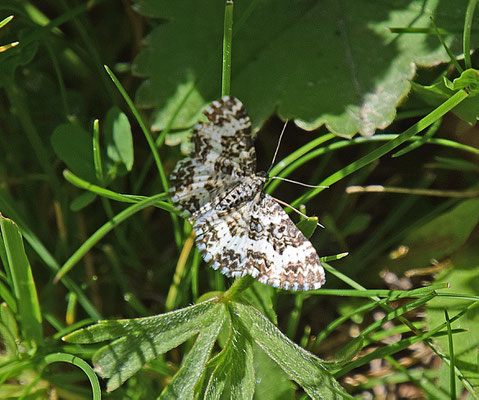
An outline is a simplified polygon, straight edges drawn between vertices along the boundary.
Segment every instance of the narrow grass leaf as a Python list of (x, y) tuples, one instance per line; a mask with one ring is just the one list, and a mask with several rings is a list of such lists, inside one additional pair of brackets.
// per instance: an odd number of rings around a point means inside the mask
[(283, 334), (276, 327), (254, 308), (240, 303), (230, 302), (231, 306), (236, 318), (240, 319), (253, 339), (288, 375), (302, 387), (311, 398), (316, 399), (336, 399), (351, 398), (341, 387), (326, 369), (324, 362), (300, 347), (294, 343)]
[(455, 361), (453, 341), (454, 343), (453, 338), (451, 326), (449, 316), (447, 310), (444, 311), (446, 322), (448, 338), (449, 352), (450, 366), (449, 364), (450, 372), (450, 386), (451, 400), (456, 400), (457, 396), (456, 392)]
[(17, 344), (20, 340), (4, 323), (0, 322), (0, 336), (2, 347), (2, 354), (1, 358), (2, 362), (6, 359), (14, 359), (18, 356), (18, 351)]
[(369, 334), (377, 330), (387, 322), (392, 320), (410, 311), (423, 305), (436, 296), (432, 293), (431, 295), (420, 298), (410, 302), (398, 308), (387, 314), (379, 320), (371, 324), (366, 328), (362, 330), (360, 336), (354, 339), (350, 342), (343, 348), (343, 352), (348, 353), (354, 351), (348, 349), (355, 349), (358, 347), (358, 343), (367, 343), (366, 340)]
[[(10, 289), (4, 284), (0, 281), (0, 297), (16, 314), (17, 310), (17, 305), (14, 297)], [(3, 243), (1, 243), (1, 236), (0, 238), (0, 246), (3, 246)], [(3, 261), (3, 265), (7, 266), (7, 263)]]
[[(5, 192), (0, 189), (0, 210), (2, 210), (15, 220), (18, 225), (21, 229), (23, 236), (39, 257), (52, 272), (57, 272), (60, 268), (60, 267), (57, 261), (24, 221), (20, 216), (15, 207), (11, 198)], [(78, 296), (79, 302), (90, 317), (99, 320), (101, 315), (82, 290), (74, 281), (68, 278), (64, 278), (63, 283), (68, 290), (74, 292)]]
[(12, 281), (14, 294), (17, 302), (19, 315), (20, 324), (24, 340), (28, 341), (32, 340), (38, 343), (42, 341), (42, 318), (36, 290), (30, 265), (26, 255), (21, 234), (19, 229), (13, 221), (0, 215), (0, 224), (8, 262), (7, 266)]
[(104, 179), (103, 166), (101, 156), (101, 151), (99, 129), (99, 120), (95, 119), (93, 123), (93, 140), (92, 145), (94, 165), (97, 181), (102, 184), (104, 183)]
[(433, 123), (426, 131), (422, 137), (418, 137), (418, 139), (404, 147), (404, 148), (392, 154), (391, 158), (402, 156), (419, 147), (428, 142), (428, 140), (432, 138), (437, 131), (442, 122), (442, 117)]
[(19, 331), (17, 321), (15, 317), (16, 311), (12, 312), (12, 310), (5, 303), (1, 303), (3, 304), (0, 304), (0, 319), (5, 326), (11, 333), (15, 338), (19, 338)]

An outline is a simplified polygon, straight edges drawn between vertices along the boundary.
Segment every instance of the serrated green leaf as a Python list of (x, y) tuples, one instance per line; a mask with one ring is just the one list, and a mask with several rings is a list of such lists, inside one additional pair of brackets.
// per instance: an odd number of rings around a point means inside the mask
[(90, 133), (83, 129), (80, 125), (73, 123), (65, 123), (56, 127), (51, 137), (51, 142), (56, 155), (66, 164), (69, 169), (77, 175), (90, 182), (96, 182), (96, 173), (94, 167), (92, 145), (92, 138)]
[(110, 344), (103, 347), (95, 353), (93, 360), (96, 365), (96, 370), (101, 376), (109, 378), (108, 385), (109, 390), (113, 390), (139, 370), (145, 363), (154, 359), (159, 355), (177, 346), (203, 329), (207, 328), (210, 324), (224, 313), (222, 306), (214, 298), (213, 300), (168, 313), (157, 316), (127, 320), (103, 321), (95, 325), (76, 331), (64, 337), (65, 341), (84, 344), (100, 342), (108, 340), (115, 340)]
[(20, 230), (12, 220), (5, 218), (0, 214), (0, 225), (8, 263), (5, 267), (11, 280), (18, 308), (18, 316), (22, 333), (22, 339), (26, 341), (35, 341), (38, 345), (42, 340), (42, 318), (36, 290), (30, 265), (26, 255)]
[[(297, 124), (306, 129), (314, 129), (324, 124), (333, 132), (347, 136), (360, 132), (365, 135), (372, 135), (376, 128), (385, 128), (395, 118), (395, 108), (409, 91), (410, 81), (415, 75), (416, 64), (426, 66), (448, 61), (448, 56), (438, 40), (426, 34), (398, 34), (390, 32), (389, 27), (430, 27), (430, 17), (434, 17), (437, 25), (446, 31), (461, 32), (464, 22), (465, 3), (461, 0), (452, 0), (446, 3), (436, 0), (402, 0), (391, 2), (371, 2), (366, 0), (328, 1), (301, 0), (293, 5), (289, 0), (268, 0), (254, 3), (243, 1), (235, 1), (233, 32), (232, 78), (231, 82), (232, 94), (242, 100), (251, 115), (254, 127), (258, 127), (276, 110), (283, 119), (295, 119)], [(136, 8), (143, 16), (166, 19), (167, 23), (157, 24), (146, 40), (146, 45), (135, 61), (134, 68), (137, 74), (147, 79), (137, 92), (136, 100), (143, 107), (163, 109), (175, 98), (174, 104), (181, 103), (189, 92), (193, 94), (185, 102), (187, 111), (176, 117), (173, 128), (183, 128), (196, 123), (201, 105), (220, 96), (221, 46), (223, 25), (224, 1), (194, 2), (183, 0), (172, 1), (158, 0), (136, 0)], [(445, 41), (455, 51), (460, 51), (460, 35), (444, 34)], [(164, 114), (158, 120), (162, 129), (173, 115), (176, 105), (168, 115)]]
[(230, 304), (236, 318), (240, 319), (253, 339), (283, 370), (287, 374), (303, 388), (309, 396), (315, 399), (341, 399), (349, 396), (341, 387), (326, 369), (323, 361), (311, 354), (294, 343), (284, 335), (269, 321), (265, 317), (252, 307), (240, 303), (232, 302)]
[(105, 141), (107, 148), (107, 156), (115, 163), (122, 163), (127, 171), (131, 171), (134, 160), (133, 140), (132, 138), (131, 127), (127, 117), (118, 107), (112, 107), (108, 112), (105, 121), (105, 126), (104, 130), (105, 134)]
[(160, 395), (159, 399), (169, 399), (173, 400), (180, 399), (190, 399), (194, 398), (193, 394), (196, 386), (202, 377), (205, 370), (207, 361), (210, 356), (211, 350), (214, 344), (226, 317), (223, 306), (218, 305), (218, 309), (214, 318), (210, 322), (208, 326), (203, 328), (199, 332), (198, 337), (194, 345), (184, 359), (180, 369), (176, 374), (173, 379)]
[(218, 361), (215, 369), (211, 375), (205, 395), (205, 399), (214, 399), (219, 400), (226, 386), (228, 390), (230, 399), (252, 399), (255, 388), (255, 381), (253, 361), (253, 353), (251, 339), (247, 331), (239, 318), (233, 318), (230, 328), (230, 334), (227, 342), (221, 353), (217, 357)]

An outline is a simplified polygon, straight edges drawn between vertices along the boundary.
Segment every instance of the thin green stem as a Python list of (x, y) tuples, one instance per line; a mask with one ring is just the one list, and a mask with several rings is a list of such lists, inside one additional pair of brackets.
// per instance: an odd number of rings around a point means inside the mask
[(433, 26), (435, 32), (440, 42), (447, 53), (451, 61), (459, 72), (460, 73), (464, 72), (463, 71), (462, 67), (461, 67), (456, 59), (456, 58), (444, 40), (442, 35), (438, 28), (437, 27), (432, 16), (431, 15), (430, 19)]
[(254, 278), (248, 275), (247, 275), (243, 277), (235, 280), (230, 288), (225, 292), (223, 297), (223, 301), (227, 302), (232, 300), (236, 298), (244, 291), (250, 287), (254, 282)]
[(95, 119), (93, 123), (93, 152), (94, 164), (96, 175), (98, 181), (102, 186), (104, 183), (104, 176), (101, 157), (101, 151), (99, 135), (99, 120)]
[(465, 68), (468, 69), (472, 67), (470, 52), (471, 48), (470, 47), (470, 41), (472, 22), (476, 5), (477, 5), (477, 0), (469, 0), (468, 5), (466, 12), (465, 23), (463, 33), (463, 48), (464, 54)]
[(223, 50), (222, 73), (222, 96), (230, 95), (231, 91), (231, 67), (232, 45), (232, 36), (233, 14), (233, 0), (227, 0), (225, 7), (224, 27), (223, 42)]

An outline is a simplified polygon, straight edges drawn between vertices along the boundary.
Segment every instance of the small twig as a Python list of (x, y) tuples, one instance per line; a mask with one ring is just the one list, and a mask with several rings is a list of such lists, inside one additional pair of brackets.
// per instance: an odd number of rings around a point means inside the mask
[(454, 191), (450, 190), (417, 189), (406, 188), (396, 187), (385, 187), (381, 185), (371, 185), (367, 186), (350, 186), (346, 188), (346, 194), (354, 194), (368, 192), (380, 193), (378, 192), (420, 195), (426, 196), (447, 197), (467, 198), (478, 197), (479, 195), (479, 190)]

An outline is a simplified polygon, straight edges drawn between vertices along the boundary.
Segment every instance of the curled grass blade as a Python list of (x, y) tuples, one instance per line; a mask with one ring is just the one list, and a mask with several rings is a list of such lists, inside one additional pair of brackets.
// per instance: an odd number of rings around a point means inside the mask
[(48, 355), (43, 358), (42, 363), (42, 369), (46, 367), (47, 365), (58, 362), (63, 362), (71, 364), (76, 366), (82, 370), (87, 376), (90, 382), (92, 388), (92, 392), (93, 400), (101, 400), (101, 390), (98, 378), (93, 370), (88, 363), (80, 358), (70, 354), (62, 353), (54, 353)]

